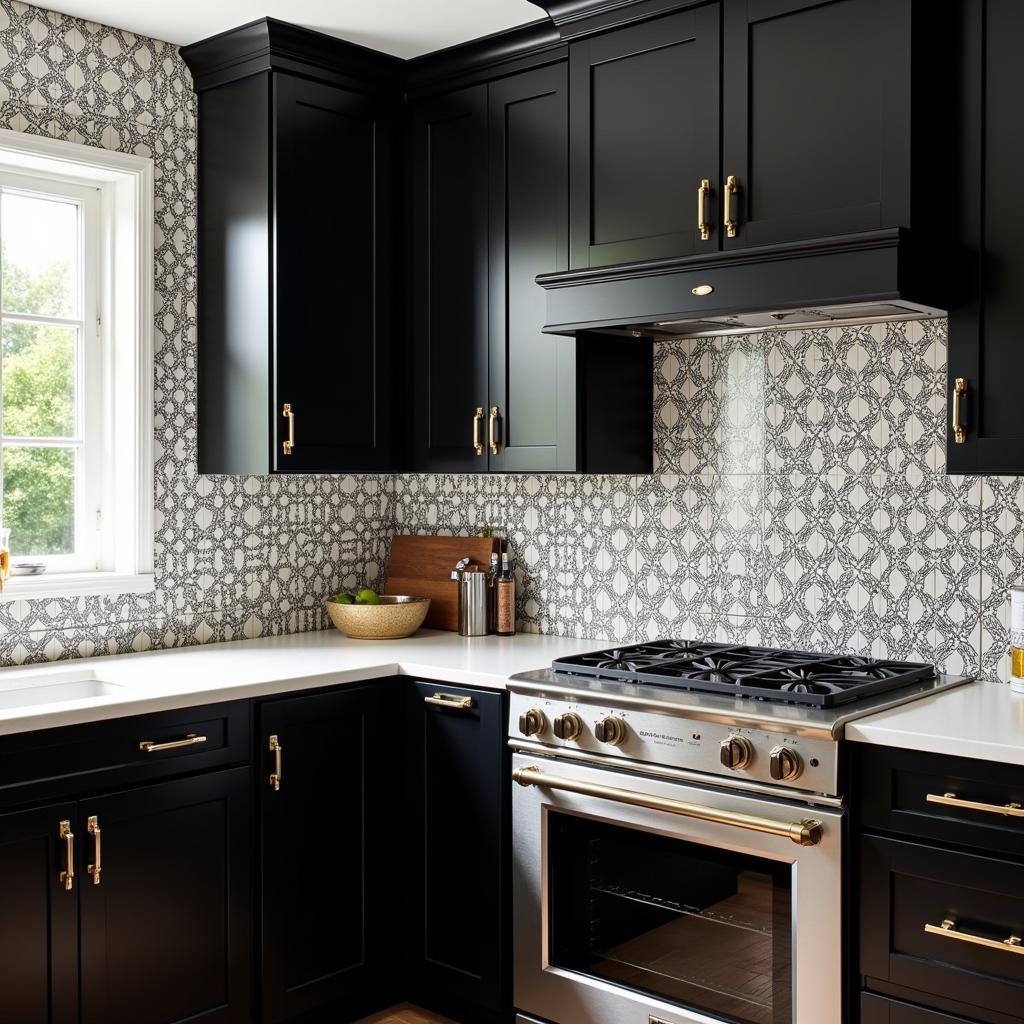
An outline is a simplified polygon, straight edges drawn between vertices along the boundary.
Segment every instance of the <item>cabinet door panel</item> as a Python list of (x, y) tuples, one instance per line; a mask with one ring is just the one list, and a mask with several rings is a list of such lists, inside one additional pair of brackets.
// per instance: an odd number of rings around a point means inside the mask
[(250, 887), (249, 768), (237, 768), (80, 801), (78, 831), (82, 867), (95, 860), (95, 842), (86, 825), (94, 814), (100, 827), (101, 871), (99, 885), (81, 869), (81, 1024), (175, 1024), (187, 1021), (208, 1024), (248, 1024), (250, 1017)]
[(909, 225), (910, 25), (909, 0), (731, 0), (725, 6), (723, 50), (723, 178), (737, 176), (739, 192), (733, 199), (733, 218), (739, 221), (736, 237), (725, 239), (726, 249)]
[[(271, 701), (260, 706), (260, 739), (262, 827), (261, 846), (262, 949), (265, 1021), (282, 1021), (344, 999), (349, 1007), (375, 995), (376, 985), (386, 977), (382, 953), (392, 921), (376, 898), (392, 880), (383, 866), (389, 847), (383, 831), (389, 803), (382, 738), (383, 694), (378, 687), (358, 687), (336, 692)], [(269, 749), (269, 736), (276, 736), (281, 747), (282, 777), (277, 791), (268, 782), (277, 760)]]
[(576, 469), (576, 340), (543, 334), (547, 297), (535, 280), (538, 274), (566, 269), (568, 256), (567, 158), (567, 78), (565, 65), (557, 65), (503, 80), (490, 86), (489, 106), (490, 164), (490, 316), (489, 403), (500, 411), (500, 448), (489, 455), (490, 470), (531, 471)]
[[(571, 44), (570, 53), (571, 267), (580, 268), (717, 250), (718, 229), (702, 241), (697, 221), (697, 192), (702, 180), (709, 179), (714, 195), (719, 194), (719, 5), (709, 4), (694, 10), (675, 14)], [(716, 205), (712, 198), (707, 207), (708, 221), (715, 222)]]
[(11, 1024), (75, 1024), (77, 1020), (77, 963), (78, 881), (69, 892), (60, 881), (60, 873), (67, 868), (67, 845), (59, 836), (60, 821), (75, 822), (74, 803), (0, 815), (0, 962), (0, 1021)]
[[(274, 76), (274, 272), (276, 276), (274, 339), (276, 382), (274, 466), (281, 472), (380, 470), (390, 468), (393, 412), (388, 397), (393, 382), (390, 349), (392, 331), (391, 314), (396, 298), (392, 288), (394, 176), (393, 127), (389, 111), (382, 101), (280, 73)], [(295, 445), (292, 455), (282, 454), (290, 430), (281, 407), (289, 402), (295, 415)]]
[(473, 450), (473, 410), (487, 405), (487, 332), (488, 328), (487, 273), (487, 86), (478, 86), (422, 102), (413, 113), (414, 151), (414, 375), (411, 383), (415, 415), (414, 460), (416, 469), (461, 472), (486, 471), (487, 457)]

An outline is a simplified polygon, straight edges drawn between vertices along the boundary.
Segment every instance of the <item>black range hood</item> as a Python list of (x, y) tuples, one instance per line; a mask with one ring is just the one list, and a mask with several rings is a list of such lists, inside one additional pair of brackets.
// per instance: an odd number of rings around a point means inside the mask
[(640, 336), (687, 336), (835, 323), (920, 318), (943, 314), (945, 289), (938, 276), (935, 253), (916, 253), (909, 232), (902, 227), (817, 240), (539, 275), (537, 281), (547, 294), (546, 333), (566, 335), (594, 332)]

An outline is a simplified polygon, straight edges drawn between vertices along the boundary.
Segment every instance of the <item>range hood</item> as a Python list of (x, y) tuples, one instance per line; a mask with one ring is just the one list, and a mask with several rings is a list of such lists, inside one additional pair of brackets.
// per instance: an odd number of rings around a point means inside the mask
[(944, 313), (945, 289), (934, 272), (937, 261), (934, 251), (916, 259), (909, 231), (897, 228), (825, 239), (541, 275), (536, 281), (547, 291), (546, 333), (566, 335), (588, 332), (657, 337), (717, 334), (849, 322), (857, 323), (936, 316)]

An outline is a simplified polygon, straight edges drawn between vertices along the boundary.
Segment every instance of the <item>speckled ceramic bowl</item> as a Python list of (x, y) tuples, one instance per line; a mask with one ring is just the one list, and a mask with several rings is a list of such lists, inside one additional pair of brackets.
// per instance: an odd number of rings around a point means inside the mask
[(353, 639), (396, 639), (410, 636), (422, 625), (430, 605), (430, 598), (393, 595), (381, 595), (378, 604), (340, 604), (327, 600), (326, 606), (334, 625), (342, 632)]

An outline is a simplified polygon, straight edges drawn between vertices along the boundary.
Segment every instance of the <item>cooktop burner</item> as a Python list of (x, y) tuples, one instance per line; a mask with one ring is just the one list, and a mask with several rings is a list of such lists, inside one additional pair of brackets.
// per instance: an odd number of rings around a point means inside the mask
[(555, 673), (654, 685), (820, 707), (835, 707), (935, 677), (934, 666), (922, 663), (877, 660), (855, 656), (834, 656), (786, 650), (669, 639), (599, 651), (556, 660), (551, 665)]

